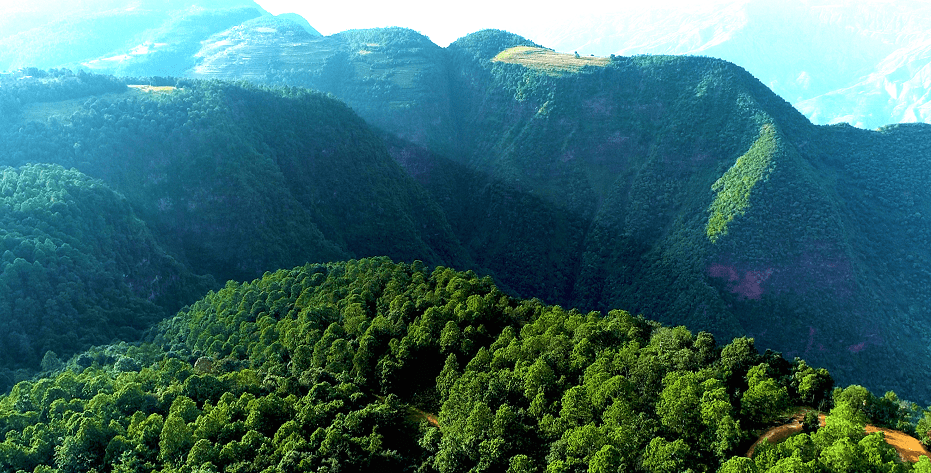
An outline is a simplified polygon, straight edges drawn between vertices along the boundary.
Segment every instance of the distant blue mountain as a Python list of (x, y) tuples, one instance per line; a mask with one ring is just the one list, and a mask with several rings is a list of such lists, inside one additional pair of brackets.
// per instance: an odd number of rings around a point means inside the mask
[[(237, 26), (249, 20), (264, 17), (275, 18), (252, 0), (174, 0), (166, 1), (146, 0), (130, 2), (126, 0), (106, 0), (93, 3), (92, 9), (87, 4), (52, 0), (42, 0), (7, 8), (0, 19), (0, 71), (9, 71), (27, 67), (50, 68), (81, 68), (124, 75), (182, 75), (194, 66), (194, 57), (204, 40), (214, 34)], [(278, 21), (298, 25), (309, 34), (319, 36), (318, 32), (297, 14), (284, 14)]]
[(311, 25), (305, 18), (298, 14), (294, 13), (285, 13), (275, 16), (278, 18), (290, 21), (298, 24), (301, 26), (309, 33), (316, 36), (321, 36), (321, 34), (314, 28)]

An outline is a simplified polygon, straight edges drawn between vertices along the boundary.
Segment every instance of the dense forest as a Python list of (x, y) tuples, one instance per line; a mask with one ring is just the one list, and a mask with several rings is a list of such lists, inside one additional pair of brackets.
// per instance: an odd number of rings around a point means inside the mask
[[(65, 91), (56, 99), (36, 99), (51, 108), (49, 121), (28, 120), (30, 104), (21, 104), (23, 123), (15, 120), (2, 131), (2, 164), (17, 166), (32, 162), (61, 164), (100, 179), (122, 194), (174, 253), (200, 273), (211, 273), (220, 280), (252, 278), (269, 268), (286, 267), (303, 262), (336, 260), (359, 254), (383, 254), (410, 260), (420, 257), (435, 263), (465, 263), (439, 209), (388, 155), (382, 142), (348, 107), (321, 94), (299, 89), (265, 90), (244, 84), (177, 81), (157, 78), (143, 81), (162, 87), (163, 92), (143, 93), (119, 83), (124, 93), (92, 97), (70, 102)], [(76, 81), (90, 88), (101, 76), (80, 75), (45, 79), (31, 77), (18, 81), (33, 85), (28, 90), (59, 90), (59, 85)], [(10, 96), (25, 96), (15, 91)]]
[[(857, 385), (840, 390), (826, 371), (770, 352), (759, 354), (752, 339), (740, 338), (720, 347), (710, 333), (663, 326), (621, 311), (588, 314), (506, 296), (489, 279), (440, 267), (429, 270), (422, 263), (396, 264), (383, 258), (280, 270), (248, 283), (231, 282), (158, 325), (141, 345), (118, 344), (87, 351), (41, 380), (19, 382), (0, 402), (0, 462), (14, 471), (70, 472), (85, 471), (239, 472), (362, 471), (633, 471), (656, 472), (705, 471), (930, 471), (931, 463), (903, 464), (880, 433), (864, 434), (866, 421), (924, 434), (931, 425), (931, 413), (899, 402), (891, 392), (880, 399)], [(806, 431), (777, 446), (758, 448), (753, 460), (740, 456), (757, 431), (799, 404), (831, 412), (824, 427), (806, 420)]]
[[(928, 194), (921, 182), (930, 171), (926, 157), (931, 129), (924, 125), (897, 125), (870, 132), (846, 126), (816, 127), (739, 67), (713, 59), (677, 57), (615, 57), (607, 64), (570, 73), (558, 70), (558, 54), (553, 64), (495, 62), (496, 51), (536, 46), (521, 37), (488, 30), (468, 36), (447, 47), (457, 133), (446, 135), (447, 145), (433, 145), (434, 135), (392, 145), (392, 155), (441, 203), (456, 234), (473, 236), (499, 258), (476, 256), (505, 286), (567, 306), (603, 310), (620, 306), (670, 324), (684, 323), (725, 338), (750, 333), (763, 345), (825, 365), (844, 381), (865, 380), (879, 392), (890, 388), (924, 400), (927, 391), (907, 367), (927, 364), (929, 258)], [(489, 189), (521, 197), (502, 205), (505, 218), (465, 213), (468, 196), (488, 194)], [(533, 243), (497, 233), (516, 220), (535, 237)], [(412, 132), (393, 126), (416, 118), (381, 121), (371, 119), (402, 138)], [(457, 168), (468, 169), (475, 185), (463, 184)], [(470, 188), (461, 195), (448, 188)], [(492, 244), (507, 239), (508, 248)], [(417, 113), (397, 108), (395, 114)]]
[(215, 285), (211, 277), (197, 277), (163, 250), (144, 223), (135, 216), (127, 201), (104, 184), (73, 170), (68, 171), (56, 165), (28, 165), (21, 168), (0, 168), (0, 314), (0, 385), (7, 389), (14, 381), (38, 367), (49, 369), (60, 364), (59, 355), (66, 360), (73, 354), (92, 345), (122, 340), (139, 340), (143, 331), (180, 308), (179, 301), (192, 300)]

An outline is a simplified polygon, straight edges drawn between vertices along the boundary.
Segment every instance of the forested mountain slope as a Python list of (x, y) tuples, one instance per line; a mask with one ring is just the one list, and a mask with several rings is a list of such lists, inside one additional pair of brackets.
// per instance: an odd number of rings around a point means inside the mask
[[(768, 353), (761, 356), (748, 338), (718, 348), (712, 335), (665, 327), (619, 311), (586, 314), (508, 297), (486, 279), (440, 267), (429, 271), (420, 262), (403, 266), (380, 258), (336, 264), (312, 265), (274, 272), (250, 283), (230, 283), (161, 324), (143, 346), (116, 345), (84, 354), (56, 376), (20, 384), (0, 400), (1, 464), (28, 471), (45, 464), (57, 471), (198, 471), (315, 471), (321, 468), (391, 471), (543, 470), (572, 471), (594, 467), (612, 471), (712, 471), (738, 453), (755, 430), (795, 403), (835, 407), (829, 426), (810, 436), (816, 459), (829, 465), (838, 454), (817, 452), (857, 445), (842, 457), (889, 471), (910, 471), (876, 435), (865, 437), (862, 420), (906, 425), (898, 406), (855, 387), (829, 396), (833, 383), (827, 372)], [(787, 449), (771, 451), (757, 460), (761, 468), (793, 455)]]
[[(725, 62), (703, 58), (645, 56), (597, 61), (545, 52), (521, 37), (487, 30), (462, 39), (447, 48), (455, 134), (415, 137), (411, 129), (395, 129), (393, 123), (417, 123), (416, 108), (395, 110), (400, 117), (386, 122), (374, 116), (369, 119), (415, 142), (393, 146), (393, 154), (444, 206), (453, 225), (489, 243), (491, 251), (509, 246), (527, 266), (486, 264), (504, 284), (524, 290), (526, 280), (547, 281), (534, 287), (546, 300), (587, 308), (624, 307), (670, 323), (684, 323), (726, 336), (751, 333), (760, 344), (827, 365), (841, 380), (868, 379), (874, 389), (894, 388), (918, 399), (926, 397), (923, 381), (910, 376), (907, 366), (927, 361), (928, 254), (927, 190), (920, 182), (928, 172), (927, 148), (931, 134), (925, 125), (890, 127), (873, 133), (842, 126), (816, 127), (742, 69)], [(488, 227), (476, 228), (483, 220), (472, 215), (459, 227), (453, 209), (464, 206), (447, 189), (466, 189), (469, 196), (498, 189), (521, 196), (520, 203), (546, 211), (520, 211), (509, 199), (506, 212), (541, 224), (521, 227), (510, 238), (500, 235), (499, 221), (489, 211)], [(526, 251), (528, 239), (558, 244), (535, 243), (546, 252)], [(368, 97), (355, 97), (361, 110), (374, 106)], [(452, 165), (472, 169), (475, 180), (466, 177)]]
[[(893, 395), (878, 399), (859, 385), (832, 391), (833, 381), (827, 371), (768, 352), (760, 356), (751, 339), (741, 338), (719, 347), (710, 333), (662, 326), (622, 311), (588, 314), (506, 296), (487, 278), (439, 267), (428, 271), (422, 263), (398, 264), (382, 258), (280, 270), (248, 283), (231, 282), (162, 323), (141, 346), (118, 344), (84, 353), (52, 376), (19, 384), (0, 400), (0, 466), (27, 471), (239, 471), (243, 472), (364, 471), (611, 471), (656, 472), (769, 471), (772, 466), (843, 471), (924, 472), (931, 466), (926, 459), (914, 466), (900, 462), (879, 433), (866, 436), (862, 424), (872, 422), (925, 435), (931, 413), (900, 405)], [(760, 447), (753, 461), (739, 456), (762, 428), (798, 403), (831, 411), (824, 428), (806, 421), (807, 431), (778, 446)]]
[[(211, 273), (221, 280), (255, 277), (268, 269), (309, 261), (329, 261), (357, 255), (386, 254), (401, 259), (420, 258), (435, 263), (467, 263), (442, 214), (429, 197), (389, 156), (383, 143), (346, 105), (320, 94), (297, 89), (265, 90), (245, 85), (186, 82), (177, 88), (173, 85), (155, 89), (121, 88), (125, 92), (64, 102), (42, 97), (17, 105), (23, 123), (14, 119), (1, 131), (1, 164), (18, 165), (29, 162), (60, 163), (101, 179), (126, 196), (135, 209), (179, 258), (201, 273)], [(103, 80), (96, 76), (54, 76), (30, 79), (33, 90), (58, 92), (64, 83), (86, 84)], [(44, 122), (23, 119), (43, 103), (52, 117)]]
[[(4, 387), (36, 369), (48, 349), (65, 359), (92, 344), (137, 339), (142, 330), (194, 300), (219, 281), (253, 278), (272, 268), (382, 254), (406, 260), (421, 258), (433, 264), (473, 265), (438, 207), (424, 190), (391, 159), (383, 142), (346, 105), (320, 94), (296, 89), (266, 90), (246, 85), (189, 82), (180, 87), (130, 87), (109, 77), (34, 70), (31, 76), (0, 81), (0, 163), (3, 167), (2, 274), (0, 278)], [(16, 375), (10, 369), (27, 369)]]
[(55, 165), (27, 165), (20, 168), (0, 167), (0, 298), (0, 385), (8, 388), (16, 378), (39, 366), (50, 369), (77, 352), (98, 344), (137, 339), (155, 323), (178, 310), (184, 301), (191, 301), (215, 285), (213, 278), (196, 276), (162, 249), (147, 226), (137, 218), (127, 200), (100, 181)]
[(446, 52), (423, 35), (404, 28), (391, 28), (367, 30), (351, 30), (325, 37), (315, 37), (297, 29), (295, 24), (263, 18), (217, 34), (207, 39), (198, 55), (200, 64), (186, 74), (195, 78), (244, 79), (268, 84), (298, 86), (329, 92), (337, 96), (370, 122), (419, 143), (429, 142), (433, 150), (449, 144), (449, 139), (457, 134), (451, 101)]
[[(0, 77), (1, 384), (53, 369), (88, 344), (134, 339), (153, 322), (197, 299), (214, 281), (250, 280), (276, 268), (386, 254), (411, 266), (381, 259), (272, 272), (254, 283), (230, 283), (151, 332), (148, 345), (113, 345), (72, 358), (70, 374), (18, 385), (0, 404), (1, 464), (29, 470), (53, 463), (61, 471), (260, 467), (297, 471), (344, 463), (365, 469), (767, 469), (784, 460), (835, 468), (841, 451), (900, 468), (876, 438), (861, 435), (866, 420), (926, 432), (916, 410), (862, 391), (836, 394), (836, 425), (788, 447), (766, 451), (752, 466), (728, 460), (753, 433), (793, 404), (830, 405), (828, 369), (841, 382), (928, 403), (928, 383), (916, 367), (927, 366), (931, 306), (931, 129), (923, 124), (864, 131), (848, 126), (817, 127), (737, 65), (702, 57), (594, 57), (563, 55), (502, 31), (480, 31), (441, 49), (408, 29), (353, 31), (322, 39), (279, 19), (260, 18), (225, 37), (230, 48), (268, 48), (282, 29), (305, 51), (305, 69), (271, 69), (253, 81), (296, 82), (339, 94), (350, 106), (316, 91), (194, 79), (120, 79), (61, 70), (26, 69)], [(255, 63), (217, 63), (218, 76), (261, 70)], [(702, 332), (697, 336), (618, 312), (615, 308)], [(439, 415), (440, 429), (409, 424), (409, 416)], [(441, 264), (476, 271), (492, 278), (428, 269)], [(719, 353), (712, 341), (741, 337)], [(600, 311), (589, 316), (545, 304)]]
[[(492, 276), (510, 292), (587, 310), (622, 307), (651, 318), (713, 332), (722, 339), (751, 334), (761, 345), (829, 367), (842, 382), (862, 382), (878, 392), (894, 389), (908, 399), (926, 400), (926, 383), (911, 376), (909, 367), (927, 363), (928, 277), (928, 195), (921, 183), (928, 171), (924, 149), (931, 138), (924, 126), (887, 128), (877, 132), (814, 125), (742, 69), (722, 61), (687, 57), (579, 58), (546, 51), (523, 38), (498, 31), (481, 31), (440, 50), (407, 29), (352, 31), (339, 41), (369, 53), (329, 55), (313, 80), (325, 85), (343, 77), (349, 103), (385, 131), (380, 139), (345, 107), (309, 113), (320, 96), (291, 90), (276, 94), (218, 84), (191, 84), (159, 98), (82, 104), (74, 120), (16, 127), (6, 145), (25, 150), (13, 163), (48, 160), (48, 148), (72, 151), (62, 163), (101, 178), (126, 195), (141, 216), (194, 271), (241, 280), (289, 264), (380, 254), (476, 269)], [(347, 191), (369, 178), (377, 192)], [(331, 142), (345, 147), (330, 167)], [(385, 147), (413, 180), (387, 159)], [(380, 157), (375, 161), (359, 161), (358, 154)]]
[[(148, 79), (151, 85), (65, 71), (28, 71), (0, 80), (0, 147), (5, 205), (9, 208), (0, 301), (13, 300), (6, 348), (30, 354), (4, 382), (18, 381), (37, 363), (49, 376), (18, 383), (0, 402), (0, 465), (28, 471), (308, 471), (336, 465), (358, 469), (445, 471), (490, 470), (767, 471), (771, 468), (926, 471), (931, 463), (901, 464), (879, 434), (865, 435), (862, 424), (870, 421), (927, 438), (931, 415), (889, 393), (881, 399), (856, 386), (832, 392), (832, 376), (795, 356), (830, 366), (841, 378), (924, 402), (928, 383), (909, 372), (926, 361), (927, 242), (927, 126), (894, 126), (873, 133), (849, 127), (815, 127), (742, 70), (719, 60), (663, 57), (588, 59), (555, 54), (513, 35), (488, 30), (452, 45), (453, 86), (470, 91), (450, 101), (458, 134), (418, 143), (369, 126), (338, 100), (301, 89), (267, 89), (243, 83)], [(379, 258), (269, 272), (252, 283), (230, 283), (192, 304), (209, 280), (256, 276), (271, 267), (379, 253), (475, 268), (504, 282), (506, 290), (596, 309), (628, 306), (651, 317), (708, 329), (695, 335), (617, 310), (585, 313), (509, 296), (488, 277)], [(747, 458), (738, 458), (757, 433), (801, 405), (825, 410), (834, 404), (827, 426)], [(61, 359), (91, 343), (133, 338), (172, 303), (191, 304), (150, 331), (144, 343), (118, 343), (74, 356), (60, 372)], [(51, 332), (46, 319), (57, 307), (64, 330)], [(758, 354), (756, 344), (788, 352)], [(748, 333), (722, 348), (714, 341)]]

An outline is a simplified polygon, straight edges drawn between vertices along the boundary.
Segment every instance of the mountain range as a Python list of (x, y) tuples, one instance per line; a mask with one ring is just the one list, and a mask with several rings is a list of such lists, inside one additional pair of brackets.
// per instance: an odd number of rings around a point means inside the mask
[[(221, 280), (251, 278), (273, 267), (372, 255), (473, 269), (492, 276), (508, 292), (586, 310), (622, 307), (660, 321), (710, 331), (722, 339), (751, 334), (760, 345), (828, 367), (840, 381), (857, 380), (878, 391), (894, 389), (908, 398), (922, 400), (926, 389), (905, 367), (927, 361), (929, 263), (925, 156), (929, 131), (923, 126), (894, 126), (871, 132), (845, 126), (817, 127), (743, 69), (716, 59), (670, 56), (594, 58), (555, 53), (518, 36), (498, 31), (481, 31), (441, 49), (413, 31), (398, 28), (353, 31), (322, 39), (305, 33), (308, 43), (325, 41), (333, 47), (321, 66), (281, 71), (351, 97), (345, 101), (370, 124), (336, 102), (292, 88), (273, 93), (238, 86), (169, 80), (128, 88), (101, 76), (60, 72), (7, 81), (21, 86), (5, 141), (5, 164), (57, 163), (102, 180), (126, 197), (171, 255), (194, 272)], [(232, 47), (259, 47), (273, 19), (260, 19)]]
[(931, 41), (926, 25), (931, 18), (931, 8), (924, 2), (913, 0), (839, 2), (826, 0), (793, 0), (776, 3), (757, 0), (722, 0), (709, 2), (678, 3), (674, 6), (645, 4), (627, 5), (605, 11), (578, 12), (556, 21), (541, 18), (521, 29), (522, 34), (559, 51), (578, 51), (586, 55), (679, 54), (708, 56), (724, 59), (742, 66), (818, 125), (847, 122), (859, 127), (871, 129), (898, 122), (929, 122), (928, 103), (928, 51)]
[[(818, 125), (740, 65), (715, 58), (674, 55), (591, 55), (562, 53), (506, 31), (480, 30), (442, 48), (409, 28), (354, 30), (323, 37), (305, 23), (266, 14), (252, 3), (113, 2), (98, 12), (67, 4), (51, 24), (24, 6), (4, 61), (46, 58), (77, 69), (18, 67), (0, 78), (0, 385), (0, 466), (15, 471), (328, 471), (345, 468), (391, 471), (742, 471), (931, 471), (931, 462), (902, 463), (880, 434), (865, 435), (865, 423), (898, 429), (931, 443), (931, 413), (906, 400), (931, 403), (921, 367), (931, 362), (931, 194), (931, 125), (895, 124), (868, 131), (848, 124)], [(137, 28), (111, 44), (89, 40), (67, 62), (65, 40), (87, 29), (116, 27), (122, 19)], [(767, 428), (804, 415), (803, 434), (741, 456)], [(22, 48), (41, 39), (45, 49)]]
[[(848, 372), (888, 379), (875, 386), (908, 389), (907, 372), (890, 360), (928, 356), (921, 320), (927, 319), (927, 202), (922, 186), (925, 128), (903, 126), (865, 133), (845, 126), (819, 128), (743, 69), (721, 61), (695, 57), (643, 56), (603, 58), (556, 53), (519, 36), (491, 30), (474, 33), (443, 49), (416, 32), (400, 28), (349, 31), (324, 38), (307, 26), (269, 15), (251, 3), (112, 3), (92, 12), (64, 6), (58, 18), (38, 20), (21, 11), (18, 33), (4, 38), (8, 45), (31, 44), (40, 33), (51, 42), (46, 48), (5, 47), (7, 64), (42, 60), (49, 64), (83, 63), (107, 72), (231, 79), (306, 87), (336, 95), (375, 128), (364, 141), (385, 149), (374, 169), (359, 164), (342, 178), (368, 172), (384, 182), (384, 198), (404, 200), (374, 212), (389, 222), (411, 222), (403, 237), (373, 242), (371, 224), (346, 233), (332, 203), (343, 197), (310, 193), (298, 176), (324, 177), (325, 173), (282, 162), (286, 153), (277, 151), (272, 175), (242, 170), (241, 177), (189, 178), (171, 167), (180, 154), (196, 170), (213, 138), (178, 145), (167, 124), (127, 143), (121, 133), (82, 137), (70, 113), (108, 114), (88, 104), (74, 104), (52, 125), (25, 127), (12, 142), (7, 164), (34, 162), (86, 163), (97, 177), (128, 197), (144, 220), (171, 239), (165, 243), (197, 272), (223, 280), (251, 278), (267, 269), (301, 262), (377, 254), (473, 268), (494, 276), (507, 290), (561, 304), (605, 310), (620, 306), (669, 323), (683, 323), (728, 337), (749, 332), (763, 345), (828, 365), (841, 380)], [(263, 146), (326, 154), (325, 135), (311, 140), (315, 146), (288, 144), (268, 125), (289, 102), (252, 98), (235, 107), (217, 109), (207, 94), (166, 115), (169, 123), (181, 112), (194, 128), (216, 129), (215, 119), (237, 129), (243, 121), (234, 113), (249, 113), (255, 124), (229, 140), (229, 150), (251, 166), (250, 149), (267, 156)], [(758, 6), (743, 3), (729, 7), (738, 29), (711, 30), (690, 42), (691, 52), (727, 46), (753, 26)], [(251, 189), (235, 197), (243, 202), (277, 202), (285, 188), (290, 194), (271, 211), (237, 215), (236, 224), (228, 224), (229, 200), (214, 197), (229, 179)], [(140, 25), (79, 51), (63, 48), (73, 34), (131, 21)], [(885, 9), (869, 25), (900, 25), (905, 37), (914, 37), (894, 9)], [(847, 10), (821, 5), (819, 21), (842, 26)], [(85, 160), (87, 156), (150, 164), (134, 169)], [(287, 236), (259, 228), (292, 228), (304, 221), (305, 237)], [(880, 371), (860, 360), (874, 354), (891, 365)], [(145, 120), (165, 121), (159, 106), (146, 105)], [(683, 10), (675, 18), (709, 21), (712, 16)], [(46, 150), (56, 142), (69, 151), (52, 160)], [(264, 235), (263, 253), (252, 248), (254, 232)], [(406, 178), (413, 191), (386, 191)], [(342, 204), (371, 216), (364, 202)], [(305, 129), (328, 120), (310, 115)], [(18, 146), (33, 140), (42, 135), (42, 147)], [(770, 330), (773, 317), (783, 320), (781, 331)], [(792, 16), (764, 8), (774, 19)], [(53, 80), (67, 84), (84, 78), (62, 77)], [(38, 105), (23, 105), (27, 118)], [(815, 86), (819, 94), (838, 84)], [(129, 117), (118, 107), (108, 115)]]
[[(594, 11), (577, 11), (555, 17), (538, 12), (527, 12), (532, 21), (521, 22), (521, 35), (561, 52), (600, 56), (648, 54), (700, 55), (724, 59), (743, 67), (817, 124), (847, 123), (870, 130), (892, 123), (929, 122), (929, 54), (931, 37), (924, 26), (931, 20), (931, 8), (919, 0), (836, 2), (825, 0), (793, 0), (776, 4), (759, 0), (723, 0), (711, 2), (626, 5)], [(304, 18), (294, 14), (278, 15), (277, 20), (253, 1), (219, 2), (185, 2), (115, 1), (87, 7), (51, 0), (10, 7), (0, 23), (0, 71), (27, 67), (77, 67), (125, 75), (224, 76), (222, 62), (254, 62), (252, 75), (264, 76), (267, 72), (307, 68), (307, 59), (327, 57), (337, 42), (324, 40)], [(252, 40), (266, 45), (257, 49), (243, 44), (245, 31), (251, 30)]]

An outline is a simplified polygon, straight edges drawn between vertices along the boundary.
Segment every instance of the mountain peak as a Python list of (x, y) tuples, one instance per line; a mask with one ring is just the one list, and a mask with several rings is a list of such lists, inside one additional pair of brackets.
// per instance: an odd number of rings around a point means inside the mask
[(485, 29), (470, 34), (458, 39), (449, 45), (449, 49), (453, 51), (462, 51), (470, 53), (477, 58), (486, 60), (490, 60), (503, 51), (512, 47), (521, 46), (540, 48), (541, 46), (519, 35), (502, 30), (496, 29)]
[(322, 36), (316, 29), (312, 27), (310, 23), (302, 16), (298, 14), (294, 13), (284, 13), (275, 16), (281, 19), (293, 22), (299, 25), (306, 31), (310, 34), (314, 36)]

